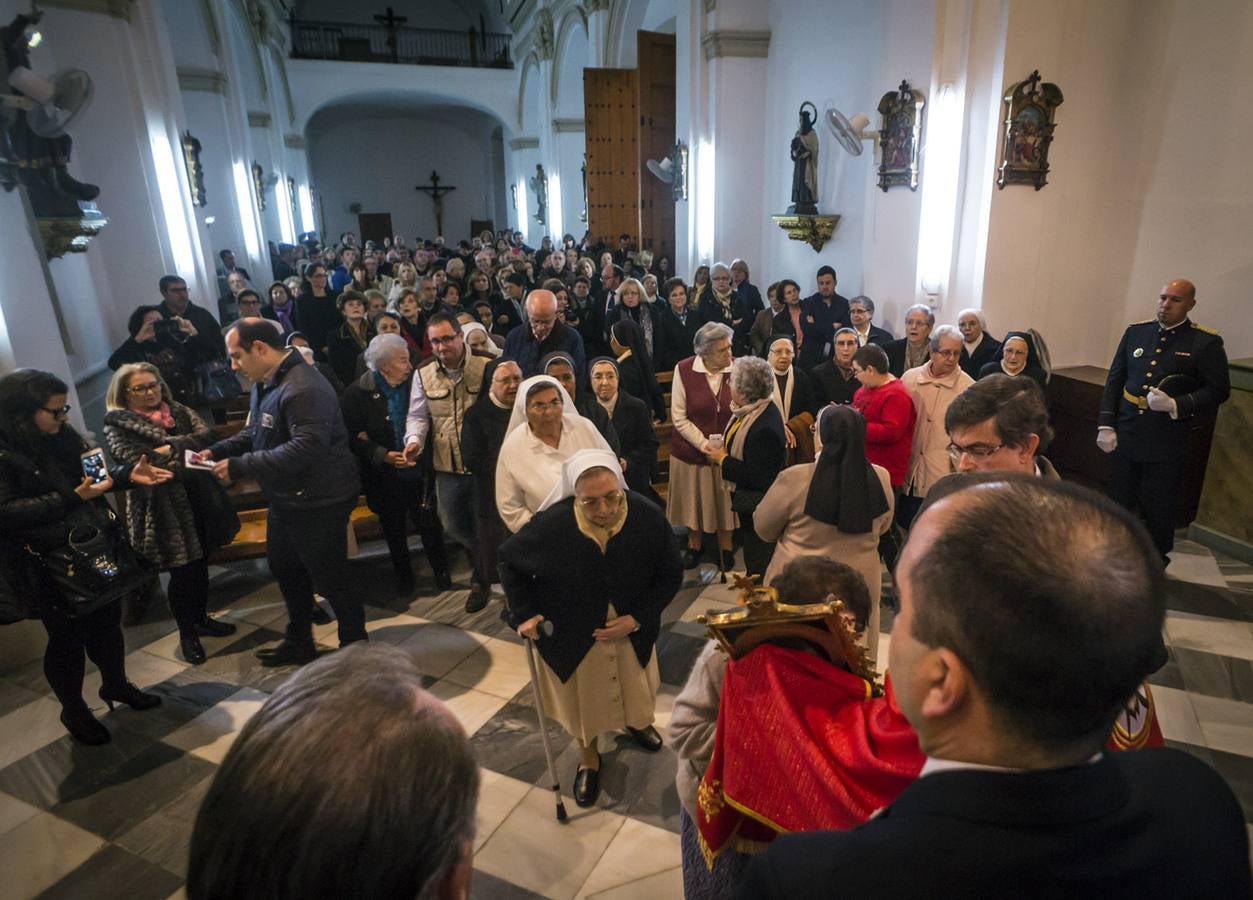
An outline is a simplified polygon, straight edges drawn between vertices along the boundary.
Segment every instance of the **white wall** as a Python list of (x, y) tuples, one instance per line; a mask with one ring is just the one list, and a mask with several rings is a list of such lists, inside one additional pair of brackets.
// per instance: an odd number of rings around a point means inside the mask
[(452, 241), (468, 237), (471, 218), (496, 218), (500, 196), (506, 192), (503, 169), (493, 161), (492, 134), (499, 123), (473, 110), (438, 107), (407, 110), (324, 110), (310, 123), (307, 138), (311, 175), (324, 200), (327, 232), (331, 235), (359, 230), (356, 214), (349, 211), (349, 204), (362, 203), (362, 213), (391, 213), (394, 233), (432, 238), (436, 235), (434, 207), (428, 195), (415, 191), (415, 185), (428, 183), (431, 170), (438, 170), (442, 184), (458, 188), (444, 197), (444, 236)]

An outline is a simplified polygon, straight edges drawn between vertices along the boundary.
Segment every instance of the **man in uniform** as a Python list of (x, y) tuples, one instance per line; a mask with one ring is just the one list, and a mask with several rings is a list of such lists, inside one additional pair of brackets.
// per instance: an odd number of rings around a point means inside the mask
[(1212, 330), (1193, 323), (1187, 315), (1196, 303), (1194, 284), (1181, 278), (1168, 282), (1159, 293), (1157, 318), (1127, 327), (1110, 366), (1099, 415), (1097, 445), (1111, 456), (1110, 496), (1126, 508), (1139, 507), (1154, 543), (1166, 563), (1173, 545), (1174, 517), (1192, 417), (1216, 409), (1230, 394), (1228, 364), (1221, 337)]

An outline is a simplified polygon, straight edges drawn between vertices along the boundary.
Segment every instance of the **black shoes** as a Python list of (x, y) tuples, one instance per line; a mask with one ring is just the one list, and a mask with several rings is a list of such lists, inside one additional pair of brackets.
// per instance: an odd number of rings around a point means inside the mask
[(733, 550), (725, 550), (720, 551), (721, 555), (722, 571), (727, 572), (732, 571), (734, 568), (735, 555)]
[(663, 740), (654, 726), (650, 725), (644, 729), (626, 728), (627, 732), (638, 745), (647, 752), (654, 753), (658, 752), (663, 746)]
[(473, 584), (469, 593), (465, 606), (465, 613), (476, 613), (484, 609), (488, 604), (490, 597), (490, 587), (483, 585)]
[(95, 746), (110, 742), (111, 735), (107, 728), (95, 718), (85, 704), (80, 707), (70, 708), (63, 708), (59, 719), (73, 739), (81, 744)]
[(194, 633), (180, 635), (180, 647), (183, 658), (192, 665), (201, 665), (206, 661), (207, 655), (199, 636)]
[(146, 693), (130, 682), (124, 682), (121, 686), (114, 688), (109, 688), (102, 686), (99, 692), (100, 699), (106, 702), (111, 712), (115, 703), (122, 703), (136, 710), (147, 710), (161, 705), (161, 697), (155, 694)]
[(440, 591), (447, 591), (451, 589), (453, 585), (450, 573), (446, 570), (433, 572), (436, 587)]
[(311, 661), (317, 657), (317, 651), (313, 643), (300, 643), (285, 639), (277, 647), (259, 649), (255, 654), (263, 667), (276, 667), (290, 665), (302, 665)]
[(701, 558), (701, 551), (689, 549), (683, 550), (682, 555), (683, 567), (686, 569), (691, 569), (698, 566)]
[(218, 637), (223, 637), (235, 634), (237, 630), (237, 626), (231, 623), (211, 618), (206, 616), (203, 620), (195, 625), (195, 630), (197, 634), (201, 636)]
[(580, 808), (586, 808), (594, 805), (599, 795), (599, 769), (580, 767), (577, 771), (573, 791), (575, 802)]

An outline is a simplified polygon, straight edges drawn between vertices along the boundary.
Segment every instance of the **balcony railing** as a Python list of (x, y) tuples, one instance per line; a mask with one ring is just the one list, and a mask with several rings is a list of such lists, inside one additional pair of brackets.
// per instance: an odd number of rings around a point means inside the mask
[(475, 28), (459, 31), (293, 20), (291, 24), (293, 58), (361, 62), (376, 62), (466, 67), (512, 68), (509, 34), (481, 33)]

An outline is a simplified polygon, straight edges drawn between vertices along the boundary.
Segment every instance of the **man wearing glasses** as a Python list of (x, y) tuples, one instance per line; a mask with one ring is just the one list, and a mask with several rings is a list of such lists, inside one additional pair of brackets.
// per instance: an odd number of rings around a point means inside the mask
[(191, 302), (186, 281), (179, 276), (165, 275), (159, 281), (159, 290), (163, 298), (158, 307), (165, 319), (181, 320), (190, 324), (191, 330), (180, 324), (179, 329), (189, 335), (199, 350), (198, 356), (205, 359), (225, 358), (226, 352), (219, 324), (208, 310)]
[(1060, 477), (1050, 462), (1041, 454), (1054, 435), (1048, 421), (1047, 410), (1042, 392), (1034, 381), (995, 373), (977, 382), (954, 399), (945, 413), (945, 427), (949, 437), (948, 452), (954, 469), (959, 472), (983, 472), (1014, 471), (1054, 479)]

